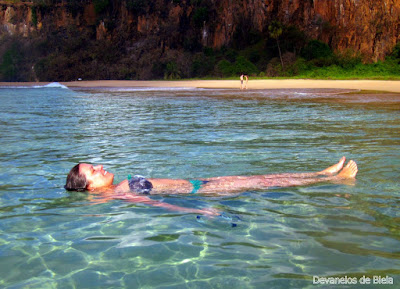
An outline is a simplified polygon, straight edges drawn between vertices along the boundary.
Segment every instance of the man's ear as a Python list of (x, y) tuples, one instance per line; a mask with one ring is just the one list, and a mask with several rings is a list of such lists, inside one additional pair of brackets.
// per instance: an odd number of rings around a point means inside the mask
[(88, 182), (86, 186), (86, 189), (91, 191), (94, 190), (94, 189), (90, 182)]

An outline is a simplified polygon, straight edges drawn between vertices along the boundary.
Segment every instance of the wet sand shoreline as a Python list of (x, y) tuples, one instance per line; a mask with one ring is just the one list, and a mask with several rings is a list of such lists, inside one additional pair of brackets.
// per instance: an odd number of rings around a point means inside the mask
[[(250, 80), (248, 84), (248, 89), (337, 89), (347, 89), (359, 91), (361, 90), (400, 93), (400, 81), (370, 80), (327, 80), (289, 79)], [(98, 80), (94, 81), (85, 81), (59, 82), (70, 88), (99, 88), (103, 87), (112, 88), (140, 87), (173, 88), (198, 88), (221, 89), (239, 89), (240, 84), (240, 80), (191, 80), (169, 81), (143, 81), (121, 80)], [(0, 82), (0, 86), (14, 86), (18, 87), (46, 85), (50, 82)]]

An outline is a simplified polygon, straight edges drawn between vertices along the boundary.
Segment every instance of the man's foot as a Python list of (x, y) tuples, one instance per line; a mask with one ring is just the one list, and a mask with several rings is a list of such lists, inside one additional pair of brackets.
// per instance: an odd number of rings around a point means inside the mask
[(329, 175), (327, 176), (333, 175), (339, 172), (343, 167), (344, 163), (346, 159), (344, 156), (343, 156), (338, 163), (334, 165), (329, 167), (322, 171), (317, 174), (320, 175)]
[(342, 170), (337, 176), (338, 178), (345, 179), (353, 179), (356, 177), (358, 170), (357, 164), (352, 160), (349, 161), (349, 162)]

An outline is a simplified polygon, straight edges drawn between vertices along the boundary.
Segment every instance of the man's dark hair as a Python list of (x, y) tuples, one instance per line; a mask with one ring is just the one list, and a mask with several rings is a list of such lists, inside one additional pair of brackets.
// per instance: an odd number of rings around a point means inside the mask
[(67, 177), (66, 184), (64, 188), (69, 191), (85, 191), (87, 186), (87, 181), (85, 176), (79, 173), (79, 165), (81, 164), (76, 164), (70, 171)]

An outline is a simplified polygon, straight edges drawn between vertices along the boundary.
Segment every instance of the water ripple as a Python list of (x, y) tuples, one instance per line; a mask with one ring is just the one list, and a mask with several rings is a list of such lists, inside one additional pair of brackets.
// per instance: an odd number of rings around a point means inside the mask
[[(394, 94), (385, 103), (380, 96), (357, 94), (341, 94), (337, 91), (291, 90), (248, 91), (179, 89), (90, 90), (74, 91), (58, 87), (48, 88), (0, 89), (0, 213), (0, 264), (1, 286), (5, 288), (125, 288), (217, 288), (302, 288), (312, 286), (312, 276), (392, 276), (398, 284), (400, 276), (398, 268), (400, 238), (398, 182), (400, 153), (398, 149), (400, 121)], [(68, 170), (78, 162), (103, 163), (106, 169), (116, 173), (116, 180), (121, 181), (129, 174), (137, 173), (153, 177), (182, 178), (208, 177), (222, 175), (251, 175), (278, 172), (317, 171), (338, 160), (343, 155), (358, 162), (360, 170), (357, 181), (351, 185), (323, 184), (298, 188), (283, 188), (262, 192), (248, 192), (235, 196), (151, 196), (156, 200), (191, 208), (213, 207), (240, 219), (234, 228), (230, 219), (204, 217), (119, 201), (92, 203), (87, 193), (67, 193), (63, 187)]]

